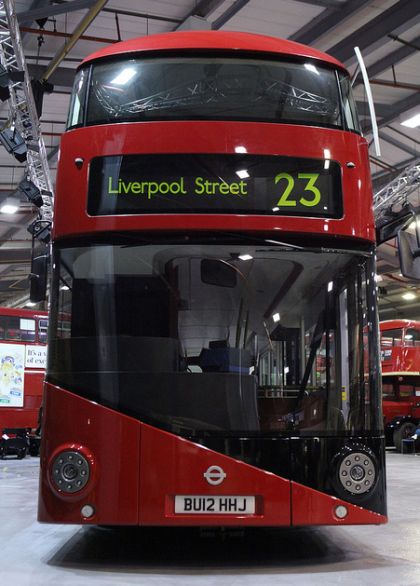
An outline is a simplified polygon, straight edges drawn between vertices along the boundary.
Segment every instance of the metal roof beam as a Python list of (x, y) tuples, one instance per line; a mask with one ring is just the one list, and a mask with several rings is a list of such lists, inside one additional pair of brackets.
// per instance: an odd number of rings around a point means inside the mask
[(298, 2), (299, 2), (327, 8), (339, 9), (343, 6), (343, 2), (339, 0), (294, 0)]
[(42, 77), (42, 81), (47, 81), (57, 68), (61, 62), (63, 58), (67, 55), (77, 42), (84, 32), (90, 25), (105, 5), (108, 0), (96, 0), (94, 4), (79, 23), (75, 29), (71, 37), (65, 45), (57, 52), (44, 73)]
[(223, 13), (212, 23), (212, 29), (217, 30), (221, 28), (230, 20), (244, 7), (248, 4), (250, 0), (235, 0), (235, 2)]
[(220, 6), (226, 0), (200, 0), (194, 7), (181, 21), (184, 22), (191, 16), (199, 16), (203, 18), (206, 18)]
[(407, 112), (412, 108), (420, 106), (420, 92), (416, 92), (401, 100), (396, 102), (392, 105), (392, 113), (378, 121), (378, 127), (381, 128), (390, 124), (396, 120), (403, 114)]
[(355, 14), (359, 10), (374, 0), (349, 0), (344, 3), (340, 3), (340, 9), (333, 8), (329, 7), (316, 17), (289, 37), (290, 40), (306, 44), (310, 44), (338, 24), (344, 21)]
[[(369, 78), (372, 78), (385, 71), (406, 59), (415, 53), (416, 49), (412, 46), (404, 45), (395, 51), (389, 54), (385, 57), (379, 60), (368, 67), (367, 68)], [(420, 45), (420, 35), (410, 42), (414, 45)], [(361, 77), (356, 80), (355, 86), (362, 82)]]
[(413, 148), (390, 136), (382, 131), (379, 134), (380, 138), (395, 147), (413, 156), (413, 157), (417, 156), (418, 157), (420, 156), (420, 152)]
[(338, 43), (331, 47), (326, 51), (343, 62), (351, 61), (355, 58), (354, 51), (354, 47), (358, 46), (363, 53), (367, 54), (373, 51), (381, 44), (383, 44), (389, 33), (399, 34), (405, 31), (413, 25), (418, 23), (419, 17), (419, 3), (412, 0), (400, 0), (398, 2), (371, 20)]
[(50, 3), (43, 7), (32, 9), (17, 13), (17, 19), (20, 24), (26, 24), (41, 19), (56, 15), (89, 8), (95, 3), (95, 0), (73, 0), (70, 2), (65, 2), (52, 6)]
[(380, 171), (372, 175), (372, 179), (375, 191), (376, 191), (397, 177), (404, 169), (413, 165), (419, 162), (419, 154), (415, 157), (411, 157), (400, 163), (396, 165), (394, 170), (388, 172)]

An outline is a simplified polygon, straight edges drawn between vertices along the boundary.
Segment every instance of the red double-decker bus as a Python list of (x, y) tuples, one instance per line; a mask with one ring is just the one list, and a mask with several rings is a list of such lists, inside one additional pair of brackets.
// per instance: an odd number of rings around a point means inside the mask
[(4, 430), (28, 429), (33, 430), (38, 427), (39, 411), (41, 404), (46, 365), (48, 316), (46, 312), (21, 309), (0, 308), (0, 433)]
[(386, 439), (388, 445), (394, 445), (398, 451), (402, 450), (403, 440), (409, 438), (414, 434), (420, 423), (420, 321), (399, 319), (380, 322), (380, 334), (383, 396), (383, 408)]
[(57, 181), (49, 358), (46, 380), (39, 518), (43, 522), (159, 526), (271, 526), (379, 523), (386, 522), (384, 440), (380, 392), (372, 198), (366, 139), (361, 136), (346, 69), (336, 59), (299, 44), (259, 35), (228, 32), (180, 32), (126, 41), (101, 50), (82, 62), (76, 76), (67, 128), (63, 136)]

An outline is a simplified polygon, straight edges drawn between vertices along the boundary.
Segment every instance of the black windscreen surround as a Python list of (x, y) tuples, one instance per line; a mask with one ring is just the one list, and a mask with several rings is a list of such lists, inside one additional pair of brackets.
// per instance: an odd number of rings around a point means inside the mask
[(93, 215), (168, 213), (235, 213), (332, 218), (340, 218), (343, 212), (340, 165), (334, 161), (303, 158), (272, 156), (201, 154), (125, 155), (94, 158), (90, 164), (88, 204), (88, 214)]
[(252, 238), (252, 242), (232, 235), (223, 243), (184, 237), (148, 242), (134, 232), (125, 238), (75, 247), (56, 248), (54, 262), (57, 269), (53, 284), (47, 380), (51, 383), (146, 422), (186, 436), (203, 433), (301, 434), (348, 435), (382, 429), (377, 373), (378, 366), (372, 257), (349, 250), (309, 249)]

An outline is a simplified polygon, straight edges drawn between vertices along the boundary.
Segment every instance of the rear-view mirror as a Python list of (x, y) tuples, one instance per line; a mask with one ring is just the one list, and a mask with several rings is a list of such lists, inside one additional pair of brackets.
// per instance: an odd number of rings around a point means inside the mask
[(387, 241), (396, 237), (400, 231), (404, 230), (415, 218), (415, 213), (411, 206), (406, 206), (398, 212), (382, 216), (382, 222), (376, 229), (376, 236), (377, 246)]
[(405, 230), (400, 231), (397, 236), (398, 249), (400, 264), (401, 274), (405, 277), (412, 280), (420, 280), (420, 249), (418, 229), (416, 224), (415, 234), (414, 234)]
[(34, 239), (32, 249), (31, 268), (31, 272), (29, 276), (30, 282), (30, 298), (31, 302), (38, 303), (46, 299), (47, 283), (48, 269), (50, 252), (49, 254), (49, 245)]

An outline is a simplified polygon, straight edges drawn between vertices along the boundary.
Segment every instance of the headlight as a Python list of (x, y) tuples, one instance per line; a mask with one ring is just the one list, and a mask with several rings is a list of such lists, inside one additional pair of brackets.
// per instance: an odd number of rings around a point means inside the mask
[(366, 493), (372, 489), (376, 480), (376, 468), (373, 456), (364, 451), (349, 451), (339, 460), (338, 469), (338, 479), (344, 489), (354, 495)]
[(89, 480), (90, 474), (89, 464), (86, 458), (77, 451), (68, 450), (59, 453), (53, 461), (51, 469), (51, 477), (55, 488), (66, 493), (74, 493), (85, 487)]

